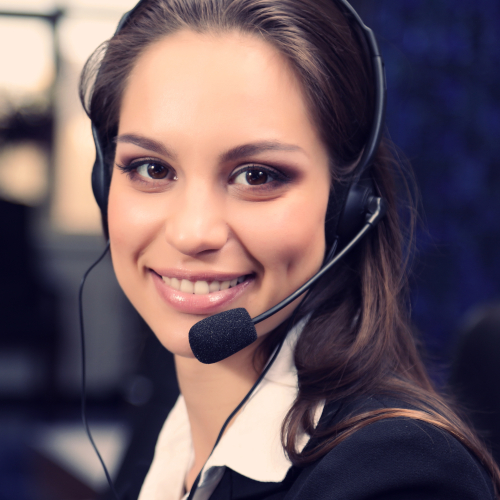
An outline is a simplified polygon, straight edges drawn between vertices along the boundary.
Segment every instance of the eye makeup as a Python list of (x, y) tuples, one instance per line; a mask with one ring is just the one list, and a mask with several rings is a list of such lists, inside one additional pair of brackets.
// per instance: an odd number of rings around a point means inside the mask
[(147, 184), (177, 180), (177, 176), (174, 169), (160, 160), (153, 158), (142, 158), (123, 164), (116, 161), (115, 163), (117, 168), (128, 176), (129, 179), (133, 182), (139, 182)]
[(252, 164), (236, 169), (231, 175), (229, 179), (229, 184), (237, 184), (255, 187), (263, 186), (269, 184), (285, 184), (291, 181), (290, 177), (277, 169), (261, 165)]

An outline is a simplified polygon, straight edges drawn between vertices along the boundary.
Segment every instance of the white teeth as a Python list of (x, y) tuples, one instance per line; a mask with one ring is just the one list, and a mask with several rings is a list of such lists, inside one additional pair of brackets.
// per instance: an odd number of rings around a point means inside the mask
[(180, 291), (180, 281), (176, 278), (171, 278), (170, 286), (176, 290)]
[(180, 286), (180, 290), (181, 292), (190, 293), (194, 293), (194, 283), (191, 282), (191, 281), (184, 279), (182, 279)]
[(194, 294), (200, 294), (198, 295), (204, 294), (208, 294), (209, 292), (209, 286), (207, 282), (205, 281), (196, 281), (194, 285)]
[(176, 290), (181, 291), (186, 293), (202, 295), (223, 290), (226, 290), (239, 284), (245, 281), (245, 276), (241, 276), (238, 278), (231, 280), (227, 280), (222, 282), (216, 281), (209, 282), (205, 281), (200, 281), (192, 282), (186, 279), (178, 280), (180, 279), (161, 276), (165, 284)]

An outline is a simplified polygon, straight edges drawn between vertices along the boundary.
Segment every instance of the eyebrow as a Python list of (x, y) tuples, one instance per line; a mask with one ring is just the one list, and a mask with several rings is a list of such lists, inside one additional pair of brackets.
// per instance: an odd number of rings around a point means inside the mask
[(177, 155), (162, 143), (158, 141), (141, 136), (133, 134), (124, 134), (116, 137), (115, 140), (116, 143), (127, 143), (135, 145), (147, 150), (151, 151), (173, 160), (177, 159)]
[(235, 147), (223, 153), (219, 156), (219, 160), (221, 163), (238, 160), (253, 155), (270, 151), (286, 151), (288, 152), (303, 151), (299, 146), (283, 143), (276, 141), (259, 141), (261, 142), (251, 143)]
[[(302, 148), (296, 145), (283, 143), (278, 141), (258, 141), (260, 142), (251, 143), (237, 146), (226, 151), (219, 155), (219, 161), (222, 163), (238, 160), (250, 156), (270, 151), (281, 151), (292, 152), (303, 151)], [(115, 143), (129, 143), (159, 154), (173, 160), (177, 159), (176, 153), (171, 150), (162, 143), (158, 141), (134, 134), (123, 134), (115, 138)]]

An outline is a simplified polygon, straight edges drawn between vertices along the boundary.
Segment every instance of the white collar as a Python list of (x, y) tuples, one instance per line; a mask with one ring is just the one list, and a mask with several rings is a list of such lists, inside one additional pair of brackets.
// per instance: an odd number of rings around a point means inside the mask
[[(281, 425), (297, 394), (297, 375), (293, 358), (294, 346), (305, 322), (303, 320), (290, 331), (277, 358), (271, 368), (225, 434), (203, 468), (202, 474), (195, 496), (196, 500), (207, 500), (221, 479), (226, 466), (242, 475), (259, 482), (282, 482), (291, 465), (281, 445)], [(139, 500), (181, 500), (184, 479), (193, 459), (193, 448), (187, 412), (182, 394), (166, 420), (157, 442), (154, 459), (141, 491)], [(305, 445), (309, 436), (303, 435), (299, 441), (299, 450)], [(316, 422), (322, 410), (322, 406), (316, 410)]]

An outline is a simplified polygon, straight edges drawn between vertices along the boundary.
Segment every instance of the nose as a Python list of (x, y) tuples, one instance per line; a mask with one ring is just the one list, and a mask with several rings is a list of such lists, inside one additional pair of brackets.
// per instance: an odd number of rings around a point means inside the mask
[(166, 218), (165, 234), (167, 242), (183, 254), (193, 256), (206, 252), (220, 250), (228, 240), (229, 228), (225, 219), (224, 196), (215, 189), (201, 182), (191, 185), (186, 185), (178, 189), (175, 198), (175, 203), (170, 208), (170, 212)]

